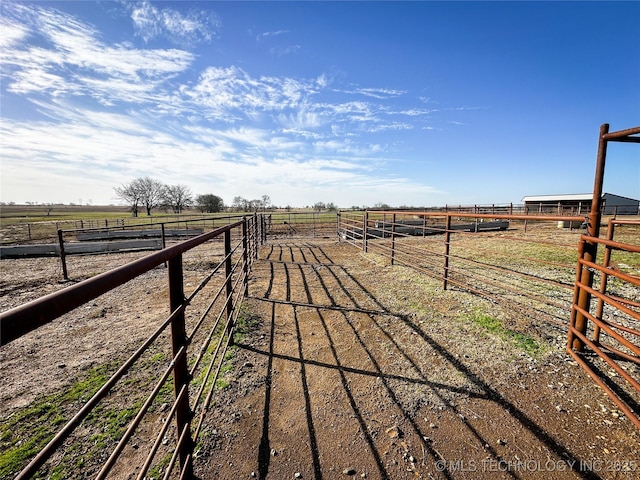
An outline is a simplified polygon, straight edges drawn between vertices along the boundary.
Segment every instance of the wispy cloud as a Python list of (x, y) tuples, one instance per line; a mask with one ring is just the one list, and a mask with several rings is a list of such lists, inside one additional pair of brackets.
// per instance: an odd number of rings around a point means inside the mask
[(290, 31), (288, 30), (279, 30), (277, 31), (270, 31), (261, 33), (256, 36), (256, 40), (259, 41), (272, 37), (275, 37), (290, 33)]
[(270, 49), (270, 53), (275, 56), (279, 57), (292, 54), (296, 54), (303, 48), (299, 45), (291, 45), (284, 47), (274, 47)]
[[(394, 102), (408, 92), (390, 88), (373, 88), (354, 85), (341, 89), (337, 80), (322, 72), (309, 77), (256, 75), (236, 65), (221, 66), (212, 64), (194, 69), (197, 59), (191, 48), (139, 48), (128, 42), (110, 43), (96, 27), (58, 9), (12, 2), (2, 7), (0, 46), (2, 94), (16, 96), (33, 104), (32, 121), (3, 113), (0, 124), (3, 159), (3, 200), (58, 201), (56, 184), (74, 190), (74, 197), (113, 199), (113, 187), (138, 176), (151, 175), (167, 183), (187, 183), (200, 194), (213, 188), (229, 202), (236, 194), (249, 197), (268, 192), (276, 202), (298, 204), (322, 199), (342, 203), (357, 189), (363, 202), (381, 201), (379, 187), (389, 185), (390, 146), (381, 138), (413, 127), (415, 119), (424, 119), (434, 110), (404, 107)], [(138, 35), (148, 42), (162, 35), (182, 44), (211, 41), (220, 25), (215, 16), (195, 11), (186, 14), (144, 2), (126, 4)], [(429, 189), (408, 179), (394, 178), (392, 184), (402, 186), (403, 192), (425, 192)], [(288, 30), (261, 33), (262, 40), (284, 36)], [(24, 198), (22, 192), (48, 192), (49, 198)]]
[[(93, 27), (55, 9), (31, 8), (13, 4), (3, 10), (6, 15), (3, 21), (8, 31), (14, 33), (12, 42), (2, 50), (2, 75), (10, 92), (25, 95), (34, 93), (40, 96), (49, 95), (53, 97), (87, 95), (107, 106), (119, 101), (132, 102), (143, 102), (157, 100), (156, 92), (159, 86), (165, 83), (176, 74), (184, 71), (194, 60), (193, 54), (182, 50), (170, 49), (137, 49), (128, 44), (109, 45), (103, 42), (99, 33)], [(33, 39), (29, 44), (15, 40), (27, 38)]]
[(344, 93), (357, 94), (378, 99), (386, 99), (398, 97), (406, 94), (406, 91), (393, 89), (379, 88), (356, 88), (352, 90), (344, 90)]
[(221, 25), (219, 18), (213, 13), (193, 9), (184, 14), (171, 8), (158, 8), (146, 1), (131, 2), (127, 4), (137, 34), (147, 42), (157, 37), (163, 37), (179, 45), (191, 45), (211, 41), (217, 34)]

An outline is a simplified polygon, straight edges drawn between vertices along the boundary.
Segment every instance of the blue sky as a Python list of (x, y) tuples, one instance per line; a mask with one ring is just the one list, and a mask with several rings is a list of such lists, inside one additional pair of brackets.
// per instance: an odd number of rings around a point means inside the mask
[[(196, 194), (215, 193), (230, 204), (236, 195), (251, 199), (269, 195), (274, 205), (308, 206), (320, 201), (341, 206), (479, 204), (519, 202), (526, 195), (591, 192), (593, 185), (598, 129), (603, 122), (618, 130), (640, 125), (640, 2), (136, 2), (1, 2), (0, 7), (0, 85), (1, 201), (118, 204), (113, 188), (145, 175), (169, 184), (186, 184)], [(640, 199), (640, 150), (637, 145), (613, 144), (609, 149), (604, 191)]]

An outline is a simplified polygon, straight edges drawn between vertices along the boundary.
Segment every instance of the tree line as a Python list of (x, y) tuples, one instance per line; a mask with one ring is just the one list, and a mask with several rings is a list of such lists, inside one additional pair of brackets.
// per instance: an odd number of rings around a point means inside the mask
[[(214, 194), (206, 194), (194, 195), (186, 185), (168, 185), (149, 177), (142, 177), (114, 188), (117, 197), (128, 204), (134, 217), (138, 216), (140, 211), (144, 209), (147, 215), (151, 215), (152, 210), (158, 208), (170, 210), (178, 215), (187, 209), (195, 208), (204, 213), (214, 213), (223, 211), (226, 207), (222, 198)], [(248, 200), (240, 196), (234, 198), (231, 208), (238, 211), (251, 212), (268, 209), (271, 205), (271, 201), (269, 195), (263, 195), (260, 199)]]

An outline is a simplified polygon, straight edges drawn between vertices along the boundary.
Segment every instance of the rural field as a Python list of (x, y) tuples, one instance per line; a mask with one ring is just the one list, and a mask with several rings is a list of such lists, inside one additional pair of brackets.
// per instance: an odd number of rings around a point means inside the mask
[[(522, 312), (455, 288), (442, 290), (440, 281), (403, 266), (390, 264), (387, 258), (331, 238), (287, 238), (285, 234), (262, 245), (251, 273), (240, 332), (232, 348), (196, 450), (195, 469), (198, 478), (320, 478), (423, 479), (510, 478), (637, 478), (640, 473), (640, 431), (566, 353), (566, 327), (535, 315), (523, 316)], [(0, 478), (12, 478), (31, 454), (96, 388), (96, 384), (134, 351), (168, 312), (165, 268), (160, 267), (1, 348), (0, 415)], [(126, 386), (109, 398), (104, 410), (86, 422), (43, 470), (42, 478), (84, 478), (95, 474), (133, 413), (117, 393), (133, 398), (137, 389), (161, 367), (150, 360), (130, 375)], [(65, 287), (57, 258), (32, 258), (1, 261), (0, 306), (3, 311)], [(70, 282), (77, 282), (143, 256), (144, 252), (69, 257)], [(141, 447), (163, 420), (163, 401), (152, 412), (151, 423), (139, 432), (112, 474), (112, 478), (135, 478)], [(219, 248), (198, 249), (184, 258), (187, 291), (221, 258)], [(505, 250), (499, 234), (478, 234), (461, 240), (466, 249), (481, 246), (484, 252)], [(577, 242), (580, 233), (547, 229), (545, 235), (561, 235), (563, 243)], [(162, 478), (161, 464), (146, 478)], [(165, 352), (157, 351), (152, 357), (162, 359)]]

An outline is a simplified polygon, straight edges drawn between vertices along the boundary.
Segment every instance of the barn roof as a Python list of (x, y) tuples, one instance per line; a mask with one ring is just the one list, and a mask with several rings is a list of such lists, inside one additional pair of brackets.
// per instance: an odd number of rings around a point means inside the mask
[(590, 201), (593, 197), (593, 193), (589, 193), (585, 194), (571, 194), (549, 195), (526, 196), (521, 200), (525, 203), (530, 202), (549, 202), (556, 201), (554, 202), (569, 201)]

